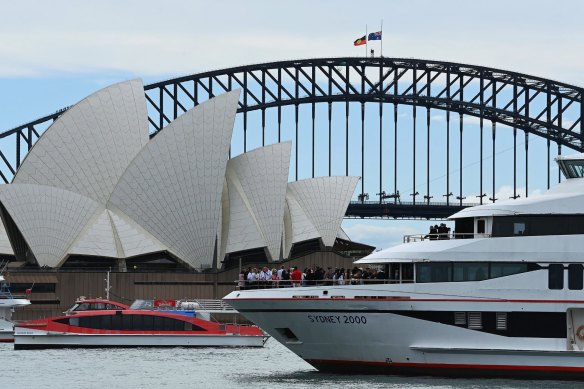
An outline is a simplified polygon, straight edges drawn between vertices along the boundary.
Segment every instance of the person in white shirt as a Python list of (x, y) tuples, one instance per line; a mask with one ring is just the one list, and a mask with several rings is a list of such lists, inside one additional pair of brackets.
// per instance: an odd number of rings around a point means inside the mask
[(258, 269), (254, 268), (248, 273), (247, 277), (247, 281), (250, 288), (255, 288), (258, 279), (257, 270)]

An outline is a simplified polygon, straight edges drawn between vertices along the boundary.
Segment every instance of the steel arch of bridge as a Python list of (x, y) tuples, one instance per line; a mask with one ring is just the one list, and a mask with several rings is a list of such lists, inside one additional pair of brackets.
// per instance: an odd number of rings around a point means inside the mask
[[(347, 215), (361, 217), (442, 217), (463, 206), (462, 139), (464, 114), (480, 118), (481, 143), (480, 150), (480, 193), (483, 194), (483, 129), (485, 122), (490, 124), (493, 140), (493, 194), (495, 190), (495, 141), (497, 123), (513, 128), (514, 150), (514, 196), (517, 192), (516, 152), (517, 131), (523, 131), (526, 138), (531, 134), (547, 139), (547, 185), (550, 186), (550, 148), (554, 145), (560, 155), (562, 145), (582, 153), (584, 132), (584, 96), (582, 88), (550, 80), (517, 73), (479, 66), (427, 60), (387, 58), (328, 58), (273, 62), (200, 73), (156, 83), (145, 86), (152, 136), (186, 110), (212, 97), (233, 89), (242, 89), (238, 111), (243, 120), (243, 150), (247, 151), (248, 133), (248, 114), (253, 111), (261, 111), (262, 146), (265, 142), (267, 109), (277, 109), (278, 142), (282, 140), (282, 107), (294, 106), (295, 140), (299, 139), (299, 107), (306, 104), (311, 106), (312, 145), (312, 176), (315, 176), (315, 106), (320, 103), (328, 104), (328, 174), (331, 174), (332, 103), (346, 103), (345, 148), (345, 174), (349, 175), (349, 103), (361, 103), (361, 200), (350, 207)], [(364, 202), (365, 188), (365, 105), (369, 103), (377, 103), (379, 107), (379, 141), (383, 137), (382, 120), (385, 105), (393, 106), (394, 125), (397, 133), (397, 105), (412, 105), (414, 144), (413, 166), (413, 201), (409, 204), (401, 203), (395, 192), (386, 196), (394, 200), (390, 210), (381, 195), (379, 202)], [(430, 134), (430, 113), (432, 109), (445, 110), (448, 130), (454, 122), (460, 131), (459, 192), (456, 202), (450, 200), (450, 177), (447, 177), (446, 200), (444, 205), (430, 203), (429, 162), (427, 168), (426, 201), (416, 202), (416, 169), (415, 140), (417, 111), (426, 108), (427, 130)], [(0, 150), (0, 177), (7, 183), (45, 127), (62, 114), (65, 109), (0, 134), (0, 139), (10, 137), (15, 140), (16, 152), (12, 163), (4, 150)], [(379, 165), (379, 191), (382, 192), (383, 154), (380, 146)], [(295, 176), (298, 180), (298, 142), (294, 142)], [(526, 192), (528, 179), (527, 141), (525, 142)], [(397, 143), (396, 139), (393, 157), (397, 158)], [(451, 118), (451, 113), (457, 114), (458, 118)], [(426, 160), (429, 161), (430, 142)], [(394, 164), (397, 178), (397, 159)]]

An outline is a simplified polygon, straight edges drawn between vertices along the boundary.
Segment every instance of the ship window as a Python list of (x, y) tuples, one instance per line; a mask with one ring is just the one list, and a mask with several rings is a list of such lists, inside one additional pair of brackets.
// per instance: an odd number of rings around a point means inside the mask
[(505, 312), (497, 312), (496, 315), (496, 329), (499, 330), (507, 330), (507, 313)]
[(481, 234), (484, 233), (485, 233), (485, 220), (477, 220), (477, 233)]
[(584, 280), (583, 265), (579, 264), (570, 264), (568, 267), (568, 288), (571, 290), (582, 290), (584, 285)]
[(455, 319), (455, 325), (466, 325), (466, 313), (464, 312), (456, 312), (454, 313)]
[(528, 271), (528, 263), (496, 263), (494, 262), (490, 264), (490, 278), (495, 278), (522, 273)]
[(89, 303), (80, 303), (75, 309), (75, 311), (85, 311), (90, 309), (90, 307)]
[(453, 270), (453, 281), (477, 281), (484, 280), (488, 278), (488, 263), (476, 263), (470, 262), (466, 263), (462, 262), (460, 263), (454, 263)]
[(482, 316), (481, 312), (469, 312), (468, 315), (468, 328), (471, 329), (482, 329)]
[(563, 265), (559, 264), (550, 264), (548, 271), (548, 288), (551, 289), (559, 290), (563, 289), (564, 274), (564, 269)]
[(79, 326), (79, 318), (74, 317), (74, 318), (69, 319), (69, 325), (74, 326)]
[(420, 263), (416, 265), (417, 272), (416, 277), (417, 282), (423, 283), (434, 282), (448, 282), (452, 281), (452, 263)]
[(526, 228), (526, 224), (521, 222), (517, 222), (513, 224), (513, 234), (516, 235), (525, 235)]

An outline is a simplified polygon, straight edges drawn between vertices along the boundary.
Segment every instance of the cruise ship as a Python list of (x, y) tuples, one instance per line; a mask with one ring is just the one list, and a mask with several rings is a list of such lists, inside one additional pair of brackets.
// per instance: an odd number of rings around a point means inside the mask
[(541, 195), (467, 208), (451, 216), (454, 226), (452, 233), (429, 236), (406, 236), (403, 244), (374, 253), (356, 262), (356, 266), (377, 266), (385, 269), (388, 278), (365, 284), (234, 291), (224, 298), (227, 302), (300, 357), (322, 372), (458, 376), (534, 377), (584, 380), (584, 153), (573, 156), (561, 156), (556, 159), (566, 180)]

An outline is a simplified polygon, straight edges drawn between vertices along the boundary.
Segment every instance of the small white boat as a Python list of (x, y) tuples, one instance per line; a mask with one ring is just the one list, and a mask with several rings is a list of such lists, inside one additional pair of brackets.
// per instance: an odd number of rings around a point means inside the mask
[(3, 275), (0, 274), (0, 342), (14, 342), (14, 324), (11, 320), (12, 314), (15, 308), (30, 305), (30, 301), (24, 297), (18, 296), (14, 296), (10, 291), (8, 284)]

